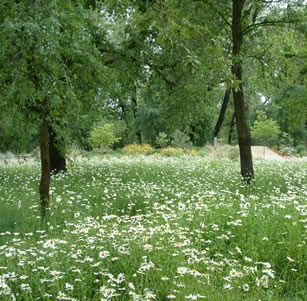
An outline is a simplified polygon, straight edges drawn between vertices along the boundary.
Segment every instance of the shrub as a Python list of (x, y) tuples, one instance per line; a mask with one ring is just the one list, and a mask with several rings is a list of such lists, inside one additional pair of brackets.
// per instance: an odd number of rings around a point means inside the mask
[(306, 151), (305, 145), (301, 144), (299, 145), (297, 145), (295, 149), (296, 149), (296, 153), (300, 156), (303, 156)]
[(255, 121), (253, 126), (251, 130), (251, 136), (256, 139), (260, 139), (264, 141), (264, 145), (268, 145), (268, 142), (272, 140), (277, 138), (280, 133), (280, 129), (276, 121), (273, 120), (268, 118), (265, 113), (261, 111), (257, 111), (258, 117), (257, 115), (257, 120)]
[(177, 129), (172, 135), (172, 138), (171, 145), (176, 148), (180, 148), (185, 150), (191, 148), (192, 146), (192, 142), (191, 144), (190, 138), (186, 132), (183, 132)]
[(179, 156), (184, 154), (184, 150), (181, 148), (172, 147), (168, 147), (163, 149), (162, 149), (160, 153), (163, 156)]
[(106, 124), (101, 124), (91, 130), (90, 135), (90, 141), (93, 147), (96, 148), (106, 148), (112, 146), (114, 143), (119, 141), (121, 139), (119, 138), (114, 136), (114, 125), (111, 123), (104, 123)]
[(154, 149), (153, 147), (152, 147), (148, 144), (129, 144), (131, 145), (127, 145), (121, 150), (125, 153), (132, 154), (141, 154), (145, 155), (153, 153)]
[(280, 149), (280, 152), (284, 154), (289, 156), (297, 154), (296, 153), (296, 149), (294, 147), (286, 146), (287, 147), (282, 147), (284, 148)]
[(197, 155), (197, 151), (193, 149), (189, 150), (188, 149), (185, 153), (188, 155), (194, 156)]
[(285, 132), (282, 132), (280, 141), (281, 143), (281, 148), (288, 147), (292, 147), (294, 142), (292, 137), (290, 136), (291, 135)]
[(164, 148), (169, 144), (170, 140), (167, 136), (167, 134), (163, 132), (160, 132), (158, 136), (156, 138), (155, 142), (157, 147)]

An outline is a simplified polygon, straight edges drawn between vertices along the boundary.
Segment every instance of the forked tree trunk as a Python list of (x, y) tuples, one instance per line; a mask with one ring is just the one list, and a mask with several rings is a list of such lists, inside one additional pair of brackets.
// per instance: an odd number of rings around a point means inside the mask
[(40, 195), (41, 209), (41, 213), (42, 217), (45, 217), (50, 206), (50, 197), (49, 192), (51, 175), (50, 174), (50, 164), (49, 141), (49, 132), (48, 125), (47, 114), (43, 114), (42, 119), (40, 130), (40, 142), (41, 164), (41, 177), (39, 189)]
[(50, 163), (50, 171), (54, 173), (65, 172), (67, 171), (65, 155), (64, 156), (64, 151), (60, 149), (59, 145), (59, 141), (57, 141), (56, 133), (53, 130), (51, 126), (50, 125), (48, 129), (49, 131), (49, 143)]
[(231, 89), (229, 88), (227, 88), (224, 95), (222, 106), (220, 110), (219, 116), (213, 133), (214, 137), (217, 137), (219, 133), (222, 126), (223, 122), (225, 118), (225, 115), (230, 98), (231, 93)]
[(235, 79), (238, 80), (239, 84), (238, 86), (233, 87), (233, 94), (236, 120), (240, 153), (241, 174), (244, 180), (248, 185), (254, 177), (253, 163), (252, 159), (251, 146), (251, 139), (249, 130), (247, 122), (247, 115), (244, 98), (242, 79), (242, 62), (240, 56), (240, 52), (243, 41), (242, 17), (242, 13), (244, 6), (245, 0), (233, 0), (232, 30), (232, 40), (233, 44), (232, 51), (232, 56), (233, 62), (232, 69), (232, 73)]

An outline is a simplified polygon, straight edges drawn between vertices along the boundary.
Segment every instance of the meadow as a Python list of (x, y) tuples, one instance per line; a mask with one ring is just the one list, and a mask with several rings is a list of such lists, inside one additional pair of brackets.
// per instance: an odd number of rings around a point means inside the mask
[(307, 158), (278, 161), (255, 161), (256, 182), (247, 187), (242, 184), (239, 174), (239, 162), (226, 159), (215, 159), (197, 156), (164, 157), (163, 156), (105, 156), (101, 158), (78, 158), (70, 162), (67, 174), (53, 175), (50, 216), (47, 221), (40, 218), (38, 187), (40, 176), (40, 163), (35, 161), (0, 163), (0, 300), (226, 300), (307, 300)]

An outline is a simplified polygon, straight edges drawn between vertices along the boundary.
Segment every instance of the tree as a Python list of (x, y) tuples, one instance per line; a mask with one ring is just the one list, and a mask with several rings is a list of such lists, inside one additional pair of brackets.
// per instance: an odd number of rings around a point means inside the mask
[(277, 138), (280, 133), (280, 129), (276, 121), (273, 120), (267, 117), (265, 113), (262, 111), (258, 111), (258, 116), (256, 121), (255, 121), (253, 126), (251, 130), (251, 134), (253, 138), (257, 139), (261, 139), (263, 140), (265, 145), (268, 145), (270, 141)]
[(233, 87), (233, 95), (237, 128), (240, 153), (241, 174), (246, 183), (250, 183), (251, 179), (253, 179), (254, 175), (251, 147), (251, 139), (247, 122), (247, 115), (245, 102), (243, 88), (242, 60), (241, 57), (242, 55), (241, 50), (243, 42), (243, 34), (244, 30), (243, 25), (243, 13), (245, 0), (233, 0), (232, 17), (232, 69), (232, 73), (238, 84)]
[(13, 103), (20, 113), (40, 120), (41, 178), (39, 190), (40, 195), (42, 215), (45, 216), (50, 205), (49, 189), (50, 183), (50, 132), (56, 134), (58, 143), (65, 138), (71, 116), (82, 103), (88, 107), (99, 103), (99, 95), (108, 78), (104, 74), (106, 69), (103, 59), (94, 42), (93, 31), (96, 36), (103, 35), (103, 29), (97, 27), (97, 18), (103, 25), (103, 20), (98, 13), (84, 8), (79, 4), (72, 1), (56, 0), (47, 2), (26, 0), (22, 2), (6, 1), (0, 3), (1, 17), (3, 21), (0, 39), (1, 49), (0, 63), (1, 67), (0, 80), (1, 98), (4, 109), (8, 110)]

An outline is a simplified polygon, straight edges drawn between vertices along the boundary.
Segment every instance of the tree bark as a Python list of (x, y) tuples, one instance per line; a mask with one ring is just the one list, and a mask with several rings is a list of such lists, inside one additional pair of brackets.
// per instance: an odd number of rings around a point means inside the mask
[(245, 0), (233, 0), (232, 23), (232, 56), (233, 62), (232, 69), (232, 73), (234, 77), (238, 82), (238, 86), (235, 85), (233, 88), (233, 94), (235, 111), (236, 125), (237, 123), (238, 140), (240, 152), (240, 156), (241, 174), (245, 183), (249, 184), (254, 176), (253, 163), (252, 159), (251, 146), (251, 139), (249, 130), (247, 122), (247, 114), (246, 110), (243, 90), (242, 77), (242, 62), (240, 56), (240, 52), (243, 41), (242, 16), (242, 12), (244, 7)]
[(227, 88), (225, 92), (222, 105), (217, 122), (215, 128), (214, 127), (213, 137), (217, 137), (219, 133), (223, 123), (225, 116), (225, 115), (230, 98), (231, 93), (231, 89), (229, 88)]
[(43, 113), (41, 126), (40, 129), (40, 142), (41, 164), (41, 177), (39, 189), (40, 195), (41, 207), (41, 211), (42, 217), (45, 217), (50, 206), (50, 197), (49, 192), (51, 176), (50, 173), (50, 164), (49, 141), (49, 130), (48, 125), (47, 114)]
[(228, 139), (228, 144), (231, 145), (232, 143), (232, 137), (233, 131), (235, 124), (235, 111), (232, 116), (232, 117), (229, 130)]
[[(137, 109), (137, 101), (135, 96), (134, 96), (131, 98), (132, 102), (132, 108), (134, 120), (136, 119)], [(142, 139), (141, 130), (137, 129), (136, 131), (136, 135), (138, 143), (141, 144), (142, 144)]]
[(59, 148), (59, 141), (57, 141), (56, 133), (55, 133), (50, 125), (49, 125), (48, 129), (49, 133), (49, 143), (50, 163), (50, 171), (54, 173), (65, 172), (67, 171), (65, 155), (64, 157), (63, 153), (63, 149), (62, 152)]

